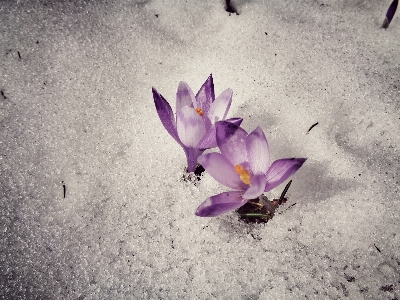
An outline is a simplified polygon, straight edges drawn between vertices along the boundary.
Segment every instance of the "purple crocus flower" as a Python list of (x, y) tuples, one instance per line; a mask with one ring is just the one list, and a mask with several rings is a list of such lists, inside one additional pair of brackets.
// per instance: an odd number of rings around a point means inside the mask
[(202, 165), (209, 174), (220, 183), (235, 190), (215, 195), (205, 200), (198, 208), (195, 214), (201, 217), (213, 217), (233, 210), (242, 206), (250, 200), (258, 197), (264, 192), (268, 192), (283, 182), (298, 170), (306, 160), (306, 158), (289, 158), (277, 160), (270, 165), (269, 158), (269, 149), (267, 140), (260, 126), (249, 134), (245, 130), (234, 124), (226, 122), (218, 122), (216, 125), (216, 140), (221, 153), (214, 152), (202, 155), (198, 158), (198, 162)]
[[(163, 125), (170, 135), (181, 145), (185, 152), (187, 159), (188, 166), (187, 171), (191, 172), (195, 171), (197, 163), (197, 158), (207, 149), (212, 148), (217, 146), (215, 135), (216, 133), (215, 122), (224, 120), (230, 107), (232, 99), (232, 90), (228, 89), (221, 93), (221, 95), (215, 100), (213, 79), (211, 74), (195, 96), (189, 86), (184, 82), (179, 83), (176, 99), (176, 119), (175, 119), (170, 105), (165, 99), (154, 87), (152, 88), (153, 96), (157, 112)], [(242, 118), (233, 118), (225, 121), (231, 122), (238, 125), (242, 122)]]
[(385, 19), (383, 23), (382, 28), (388, 29), (390, 23), (391, 22), (394, 15), (396, 11), (398, 4), (398, 0), (394, 0), (389, 7), (388, 11), (387, 11)]

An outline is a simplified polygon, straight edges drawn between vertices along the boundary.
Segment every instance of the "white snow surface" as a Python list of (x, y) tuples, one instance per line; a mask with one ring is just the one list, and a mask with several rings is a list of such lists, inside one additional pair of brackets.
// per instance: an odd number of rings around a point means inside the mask
[[(240, 15), (225, 12), (223, 1), (182, 1), (160, 0), (138, 1), (19, 1), (0, 1), (0, 137), (0, 238), (0, 299), (400, 299), (400, 153), (400, 20), (398, 12), (387, 30), (380, 28), (391, 0), (284, 0), (232, 1)], [(151, 90), (153, 85), (175, 108), (176, 91), (180, 81), (186, 81), (195, 93), (212, 72), (216, 96), (229, 87), (233, 90), (233, 101), (228, 117), (244, 117), (242, 127), (249, 132), (260, 126), (268, 137), (272, 160), (288, 157), (308, 157), (307, 161), (295, 175), (288, 193), (288, 201), (268, 224), (244, 224), (234, 212), (214, 218), (201, 218), (194, 215), (196, 209), (207, 197), (229, 190), (204, 173), (197, 185), (181, 180), (186, 163), (184, 152), (163, 127), (156, 112)], [(284, 184), (265, 194), (271, 199), (278, 197), (284, 188)], [(316, 126), (307, 134), (308, 127), (317, 122)]]

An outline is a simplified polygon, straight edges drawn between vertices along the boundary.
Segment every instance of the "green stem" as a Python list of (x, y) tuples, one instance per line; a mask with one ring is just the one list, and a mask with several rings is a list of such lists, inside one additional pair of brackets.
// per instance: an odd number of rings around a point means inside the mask
[(271, 219), (273, 217), (271, 216), (266, 214), (258, 213), (247, 213), (243, 214), (240, 214), (240, 216), (245, 217), (259, 217)]

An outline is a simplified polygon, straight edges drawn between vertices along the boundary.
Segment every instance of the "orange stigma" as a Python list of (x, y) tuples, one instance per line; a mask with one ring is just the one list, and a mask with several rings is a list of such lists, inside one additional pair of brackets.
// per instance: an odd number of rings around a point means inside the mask
[(246, 184), (250, 185), (250, 181), (251, 177), (250, 173), (240, 165), (236, 165), (234, 166), (236, 173), (240, 175), (240, 179)]
[(196, 108), (196, 110), (201, 117), (204, 113), (201, 108)]

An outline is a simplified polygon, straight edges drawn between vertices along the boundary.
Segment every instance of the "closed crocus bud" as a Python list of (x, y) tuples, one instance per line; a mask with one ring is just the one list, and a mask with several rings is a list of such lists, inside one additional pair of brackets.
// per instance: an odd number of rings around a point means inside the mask
[[(194, 172), (197, 165), (197, 159), (206, 149), (213, 148), (217, 146), (215, 134), (216, 136), (215, 122), (225, 119), (232, 101), (232, 90), (228, 89), (223, 92), (215, 100), (214, 87), (212, 75), (210, 75), (195, 96), (189, 86), (184, 82), (180, 82), (178, 88), (176, 96), (176, 118), (170, 105), (162, 95), (153, 87), (152, 91), (157, 112), (163, 125), (168, 132), (184, 150), (187, 158), (187, 172)], [(225, 121), (231, 122), (238, 125), (242, 122), (242, 118), (233, 118)]]
[(389, 25), (393, 18), (397, 8), (398, 4), (398, 0), (394, 0), (389, 7), (388, 11), (387, 11), (385, 19), (381, 27), (386, 29), (390, 26)]

